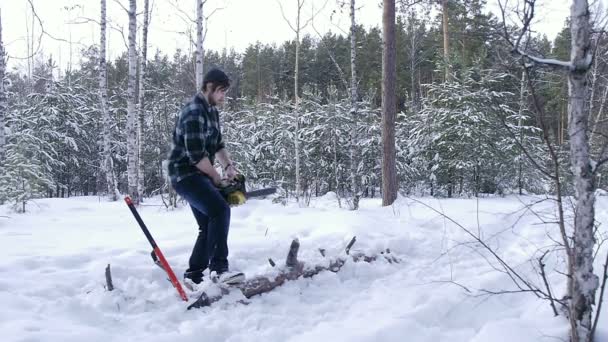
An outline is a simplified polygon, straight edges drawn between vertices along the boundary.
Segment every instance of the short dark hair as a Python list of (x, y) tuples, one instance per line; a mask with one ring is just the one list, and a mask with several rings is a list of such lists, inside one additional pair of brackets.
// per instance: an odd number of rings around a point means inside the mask
[(205, 91), (208, 83), (212, 83), (211, 91), (215, 92), (218, 88), (221, 89), (226, 89), (230, 87), (230, 80), (228, 76), (221, 70), (216, 68), (213, 68), (207, 72), (203, 80), (202, 91)]
[(213, 81), (209, 81), (205, 83), (204, 82), (201, 90), (204, 92), (206, 90), (207, 86), (207, 84), (210, 84), (211, 85), (209, 89), (213, 92), (214, 92), (219, 89), (228, 89), (230, 86), (230, 82), (216, 83), (218, 82)]

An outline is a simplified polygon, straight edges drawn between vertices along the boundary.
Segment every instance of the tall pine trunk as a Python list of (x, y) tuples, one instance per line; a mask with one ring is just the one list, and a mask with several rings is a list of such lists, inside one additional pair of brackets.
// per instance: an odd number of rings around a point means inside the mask
[(101, 16), (100, 27), (101, 31), (100, 38), (99, 71), (99, 92), (102, 116), (103, 153), (102, 158), (102, 169), (105, 176), (107, 192), (111, 199), (115, 201), (119, 198), (120, 194), (117, 188), (117, 184), (112, 155), (111, 137), (112, 125), (112, 120), (109, 111), (107, 101), (108, 94), (107, 83), (106, 47), (106, 0), (101, 0)]
[(6, 146), (5, 127), (5, 119), (7, 108), (7, 98), (6, 91), (4, 85), (4, 80), (6, 67), (5, 62), (5, 54), (3, 42), (2, 37), (2, 31), (1, 10), (0, 12), (0, 169), (4, 168), (5, 162), (5, 150)]
[(357, 114), (358, 110), (357, 106), (358, 96), (358, 85), (356, 69), (356, 31), (355, 8), (355, 0), (350, 0), (350, 11), (351, 25), (350, 30), (351, 70), (350, 101), (350, 112), (353, 123), (353, 129), (351, 129), (350, 144), (350, 163), (352, 203), (352, 209), (357, 211), (359, 204), (359, 199), (360, 195), (358, 191), (356, 174), (357, 174), (358, 159), (356, 157), (357, 155), (355, 150), (357, 141), (357, 129), (358, 116)]
[(202, 87), (204, 75), (203, 72), (204, 53), (203, 46), (203, 0), (196, 0), (196, 7), (197, 18), (196, 22), (197, 24), (196, 57), (196, 66), (195, 70), (196, 76), (196, 83), (197, 91), (200, 91)]
[(573, 247), (574, 261), (571, 288), (570, 316), (571, 328), (571, 340), (575, 342), (592, 342), (592, 317), (596, 291), (599, 285), (599, 279), (593, 272), (593, 254), (596, 241), (594, 234), (594, 214), (595, 194), (594, 171), (590, 155), (589, 140), (587, 135), (589, 114), (587, 87), (587, 75), (591, 66), (592, 52), (590, 36), (591, 27), (588, 0), (574, 0), (571, 6), (571, 66), (568, 76), (569, 101), (568, 106), (569, 115), (568, 130), (570, 142), (571, 165), (574, 175), (576, 206), (574, 222), (574, 234)]
[(450, 73), (449, 50), (449, 39), (448, 16), (448, 0), (442, 0), (442, 4), (443, 34), (444, 59), (445, 67), (445, 80), (446, 82), (450, 80)]
[(137, 186), (141, 201), (143, 201), (144, 189), (144, 164), (143, 155), (144, 137), (143, 133), (145, 120), (145, 92), (146, 82), (145, 82), (147, 63), (147, 44), (149, 20), (149, 0), (144, 0), (144, 24), (142, 32), (142, 55), (140, 61), (139, 88), (139, 109), (138, 118), (139, 120), (137, 128), (138, 144), (138, 182)]
[(383, 0), (383, 29), (382, 80), (382, 143), (383, 147), (382, 162), (382, 186), (383, 206), (391, 205), (397, 199), (397, 192), (398, 188), (396, 170), (395, 126), (396, 108), (396, 53), (395, 30), (395, 0)]
[(416, 113), (418, 108), (418, 101), (416, 87), (416, 42), (416, 32), (414, 27), (413, 16), (410, 21), (410, 56), (410, 83), (411, 101), (414, 113)]
[(298, 203), (300, 202), (301, 188), (300, 169), (301, 163), (299, 135), (299, 89), (298, 85), (299, 81), (299, 62), (300, 40), (300, 30), (301, 10), (302, 4), (300, 0), (298, 0), (298, 9), (296, 21), (296, 50), (295, 54), (294, 81), (294, 94), (295, 130), (294, 138), (295, 146), (296, 172), (296, 192), (295, 196)]
[(128, 79), (127, 102), (127, 153), (128, 163), (127, 167), (128, 177), (128, 194), (133, 198), (134, 203), (138, 204), (140, 200), (137, 185), (137, 154), (138, 150), (137, 145), (136, 116), (137, 116), (136, 107), (137, 65), (136, 42), (136, 32), (137, 28), (136, 13), (136, 0), (129, 0), (129, 8), (128, 15), (129, 19), (128, 50)]

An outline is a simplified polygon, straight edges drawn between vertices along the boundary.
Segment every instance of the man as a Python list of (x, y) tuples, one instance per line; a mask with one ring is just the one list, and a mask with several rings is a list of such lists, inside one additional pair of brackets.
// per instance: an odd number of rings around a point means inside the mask
[(172, 148), (168, 163), (168, 172), (173, 189), (189, 203), (199, 227), (199, 233), (189, 260), (189, 266), (184, 275), (184, 281), (189, 288), (194, 287), (191, 283), (200, 284), (203, 279), (203, 272), (209, 267), (209, 273), (216, 272), (221, 278), (235, 275), (229, 273), (227, 241), (230, 221), (230, 207), (218, 190), (224, 181), (214, 167), (214, 160), (218, 159), (228, 180), (233, 180), (237, 173), (226, 149), (219, 123), (219, 114), (216, 107), (224, 102), (226, 92), (230, 85), (230, 80), (224, 72), (218, 69), (212, 69), (204, 77), (202, 88), (182, 109), (176, 124), (172, 141)]

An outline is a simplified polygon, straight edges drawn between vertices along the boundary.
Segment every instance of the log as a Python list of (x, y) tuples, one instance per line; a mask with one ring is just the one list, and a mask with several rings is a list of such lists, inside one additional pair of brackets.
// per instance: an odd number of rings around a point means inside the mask
[(233, 290), (239, 290), (244, 297), (248, 299), (254, 296), (269, 292), (278, 287), (282, 286), (285, 282), (302, 278), (310, 278), (324, 271), (338, 272), (344, 265), (349, 258), (354, 262), (365, 262), (370, 263), (376, 261), (382, 257), (390, 263), (399, 263), (399, 259), (387, 252), (382, 252), (381, 256), (376, 255), (370, 256), (360, 253), (352, 254), (345, 258), (340, 257), (330, 261), (329, 266), (323, 265), (317, 265), (313, 267), (305, 267), (305, 263), (297, 261), (297, 256), (300, 245), (298, 239), (292, 241), (286, 262), (286, 267), (277, 275), (273, 278), (262, 276), (258, 276), (238, 285), (227, 287), (220, 287), (220, 295), (210, 296), (206, 293), (202, 293), (200, 297), (187, 308), (189, 309), (206, 307), (218, 301)]

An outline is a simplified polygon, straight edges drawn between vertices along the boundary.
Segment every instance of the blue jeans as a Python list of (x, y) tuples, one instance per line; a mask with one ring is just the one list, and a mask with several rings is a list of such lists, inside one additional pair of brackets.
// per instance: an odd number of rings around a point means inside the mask
[(189, 203), (199, 227), (199, 233), (189, 260), (189, 268), (187, 271), (201, 271), (209, 267), (211, 271), (224, 272), (228, 270), (228, 249), (227, 242), (230, 220), (230, 207), (226, 201), (212, 182), (210, 178), (202, 174), (197, 174), (186, 178), (176, 183), (172, 184), (177, 193)]

